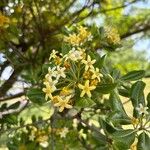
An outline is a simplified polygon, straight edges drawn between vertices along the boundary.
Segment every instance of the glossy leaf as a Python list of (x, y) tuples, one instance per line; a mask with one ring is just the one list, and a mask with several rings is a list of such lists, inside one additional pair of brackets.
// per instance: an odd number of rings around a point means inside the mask
[(145, 75), (145, 71), (144, 70), (140, 70), (138, 71), (132, 71), (121, 77), (122, 80), (127, 81), (133, 81), (138, 80), (144, 77)]
[(28, 90), (27, 95), (30, 100), (34, 103), (41, 105), (42, 104), (45, 102), (45, 96), (41, 89), (36, 88), (32, 88)]
[(97, 86), (96, 90), (101, 93), (105, 94), (110, 93), (114, 88), (115, 90), (115, 88), (117, 85), (117, 83), (114, 83), (110, 84), (101, 84)]
[(138, 112), (136, 108), (139, 107), (140, 102), (144, 107), (145, 103), (144, 93), (145, 83), (142, 81), (138, 81), (132, 85), (131, 90), (131, 98), (132, 104), (134, 107), (134, 117), (137, 117), (138, 116)]
[(84, 98), (80, 98), (76, 99), (75, 106), (83, 108), (90, 107), (94, 105), (95, 103), (92, 99), (87, 97), (82, 97)]
[(144, 132), (143, 132), (139, 135), (138, 139), (137, 150), (149, 150), (150, 148), (150, 136)]

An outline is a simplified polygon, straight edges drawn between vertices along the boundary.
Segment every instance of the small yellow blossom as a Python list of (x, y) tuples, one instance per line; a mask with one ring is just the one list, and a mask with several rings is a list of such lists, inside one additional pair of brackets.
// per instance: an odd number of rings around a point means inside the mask
[(65, 69), (67, 68), (63, 67), (57, 66), (56, 74), (57, 76), (57, 80), (61, 77), (65, 78), (66, 77), (65, 73)]
[(41, 135), (37, 137), (36, 140), (38, 142), (43, 142), (48, 140), (48, 136), (46, 135)]
[(94, 69), (94, 68), (93, 64), (97, 61), (94, 59), (93, 61), (89, 55), (87, 56), (87, 60), (82, 60), (82, 63), (85, 64), (85, 71), (87, 71), (89, 69)]
[(53, 80), (49, 74), (48, 73), (45, 77), (45, 79), (44, 83), (46, 86), (50, 86), (53, 92), (54, 91), (56, 90), (56, 85), (58, 82), (57, 78), (56, 80)]
[(117, 29), (109, 26), (107, 26), (103, 29), (105, 30), (106, 37), (108, 40), (108, 42), (115, 44), (119, 44), (120, 42), (120, 37), (118, 33)]
[(64, 64), (63, 64), (66, 69), (70, 69), (71, 66), (69, 62), (65, 61), (64, 60)]
[(139, 107), (136, 108), (137, 111), (138, 109), (139, 114), (145, 114), (145, 115), (149, 114), (147, 110), (148, 108), (149, 107), (144, 107), (140, 102)]
[(75, 34), (69, 34), (69, 36), (67, 37), (65, 37), (64, 41), (69, 43), (73, 45), (74, 46), (79, 46), (79, 45), (81, 42), (81, 40), (79, 36)]
[(65, 56), (67, 61), (67, 59), (71, 59), (73, 61), (81, 60), (83, 58), (82, 55), (83, 57), (83, 52), (75, 49), (76, 48), (71, 48), (73, 49), (69, 51), (69, 53)]
[(99, 68), (95, 68), (97, 69), (91, 69), (91, 71), (93, 74), (91, 79), (96, 79), (94, 78), (98, 79), (99, 83), (100, 81), (100, 77), (102, 77), (102, 75), (99, 70)]
[(79, 134), (79, 138), (83, 138), (86, 139), (87, 137), (87, 136), (84, 132), (82, 128), (78, 133)]
[(56, 67), (51, 68), (50, 66), (48, 69), (48, 73), (49, 77), (56, 77)]
[(130, 150), (137, 150), (137, 144), (138, 142), (137, 137), (134, 142), (130, 147)]
[(86, 42), (84, 41), (89, 38), (91, 34), (92, 33), (88, 32), (86, 27), (80, 26), (78, 27), (77, 28), (79, 33), (78, 37), (79, 36), (82, 42)]
[(71, 96), (64, 97), (63, 100), (59, 95), (58, 97), (58, 103), (55, 103), (54, 106), (59, 107), (59, 111), (62, 112), (65, 108), (70, 109), (73, 107), (69, 104), (68, 104), (71, 98)]
[(87, 71), (83, 73), (83, 78), (86, 79), (90, 79), (92, 74), (91, 73), (90, 71)]
[(139, 119), (133, 117), (131, 120), (132, 124), (135, 126), (139, 124)]
[(59, 52), (55, 50), (52, 50), (52, 54), (51, 52), (49, 59), (50, 61), (53, 57), (53, 59), (57, 57), (57, 55), (55, 55)]
[(64, 127), (61, 132), (59, 132), (61, 138), (65, 138), (67, 134), (69, 131), (67, 127)]
[(43, 91), (46, 95), (45, 94), (45, 99), (48, 100), (48, 98), (52, 99), (52, 94), (55, 90), (53, 87), (48, 84), (48, 83), (49, 82), (45, 83), (46, 87), (42, 89)]
[(58, 103), (59, 99), (58, 101), (59, 97), (57, 94), (56, 96), (53, 96), (52, 98), (52, 102), (55, 103), (53, 104)]
[(92, 37), (90, 32), (88, 32), (86, 27), (81, 26), (77, 27), (78, 33), (78, 34), (73, 33), (75, 34), (69, 34), (69, 36), (67, 37), (65, 37), (64, 41), (69, 43), (73, 45), (73, 46), (77, 46), (81, 45), (88, 40), (90, 40), (91, 36)]
[(90, 91), (95, 89), (97, 87), (95, 86), (90, 86), (89, 84), (89, 80), (86, 80), (85, 85), (79, 84), (78, 86), (81, 90), (82, 88), (82, 91), (80, 95), (80, 97), (82, 97), (86, 94), (89, 96), (87, 97), (91, 97), (91, 92)]
[(71, 94), (74, 94), (74, 90), (67, 87), (63, 87), (62, 91), (60, 93), (61, 96), (67, 96)]
[(99, 81), (97, 79), (93, 79), (95, 80), (92, 80), (90, 85), (95, 86), (97, 85)]
[(56, 65), (60, 65), (62, 61), (62, 60), (63, 59), (58, 56), (57, 55), (54, 59), (54, 61)]

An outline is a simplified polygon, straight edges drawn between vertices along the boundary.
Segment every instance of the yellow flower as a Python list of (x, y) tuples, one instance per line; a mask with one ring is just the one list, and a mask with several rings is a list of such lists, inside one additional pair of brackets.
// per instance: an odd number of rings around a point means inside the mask
[(68, 104), (71, 98), (71, 96), (64, 97), (63, 100), (60, 96), (56, 97), (58, 98), (58, 103), (55, 103), (54, 106), (59, 107), (59, 111), (62, 112), (65, 108), (70, 109), (73, 107), (69, 104)]
[(139, 119), (133, 117), (131, 120), (132, 124), (135, 126), (139, 124)]
[(87, 28), (82, 26), (80, 26), (76, 29), (78, 29), (79, 35), (78, 35), (83, 43), (84, 41), (85, 43), (86, 39), (88, 39), (90, 37), (91, 33), (87, 31)]
[(49, 60), (53, 59), (51, 58), (56, 58), (57, 55), (55, 55), (59, 52), (55, 50), (52, 50), (52, 53), (50, 55)]
[(83, 78), (86, 79), (90, 79), (91, 77), (91, 72), (89, 71), (87, 71), (83, 73)]
[(55, 64), (57, 65), (61, 64), (62, 60), (63, 59), (58, 56), (57, 55), (54, 59)]
[(71, 59), (73, 61), (81, 60), (83, 58), (82, 55), (83, 57), (83, 52), (75, 49), (76, 48), (71, 48), (73, 49), (69, 51), (69, 53), (65, 56), (67, 61), (67, 59)]
[(66, 69), (70, 69), (71, 66), (69, 62), (65, 61), (64, 60), (64, 64), (63, 64)]
[(56, 77), (56, 67), (51, 68), (50, 66), (48, 69), (48, 75), (45, 76), (45, 78), (50, 78), (48, 77), (52, 78), (50, 77)]
[(78, 35), (74, 34), (70, 34), (69, 37), (65, 37), (64, 41), (69, 43), (73, 45), (74, 46), (79, 46), (79, 45), (81, 41), (81, 40)]
[(87, 28), (82, 26), (80, 26), (76, 29), (78, 29), (78, 34), (69, 34), (69, 36), (64, 38), (64, 41), (69, 43), (73, 45), (73, 46), (77, 46), (81, 45), (85, 42), (91, 38), (91, 33), (87, 31)]
[(83, 129), (79, 129), (81, 130), (77, 133), (79, 134), (79, 138), (83, 138), (86, 139), (87, 138), (87, 134), (85, 134)]
[(78, 86), (81, 90), (82, 88), (82, 91), (80, 95), (80, 97), (82, 97), (86, 94), (89, 96), (87, 97), (91, 97), (91, 92), (90, 91), (95, 89), (97, 87), (95, 86), (90, 86), (89, 84), (89, 80), (86, 80), (85, 85), (79, 84)]
[(69, 132), (68, 128), (64, 127), (61, 132), (59, 132), (61, 138), (65, 138), (68, 132)]
[(66, 68), (64, 67), (57, 66), (56, 75), (57, 75), (57, 79), (59, 79), (61, 77), (65, 78), (66, 77), (65, 72), (64, 72)]
[(92, 74), (93, 72), (92, 79), (96, 79), (94, 78), (98, 79), (99, 83), (100, 81), (100, 77), (102, 77), (102, 75), (99, 70), (99, 68), (94, 69), (96, 70), (92, 69), (91, 70)]
[(60, 93), (61, 96), (66, 96), (74, 93), (74, 90), (67, 87), (64, 87)]
[(46, 94), (45, 97), (46, 101), (48, 98), (52, 99), (52, 92), (56, 91), (55, 90), (52, 86), (50, 86), (48, 82), (44, 84), (47, 86), (41, 90)]
[(90, 67), (90, 69), (94, 69), (94, 68), (93, 64), (97, 61), (94, 59), (95, 60), (91, 60), (91, 58), (88, 54), (87, 59), (88, 60), (82, 60), (82, 64), (83, 63), (85, 64), (85, 68), (86, 72)]
[(138, 109), (139, 114), (143, 114), (148, 115), (149, 114), (147, 110), (148, 110), (148, 107), (144, 107), (140, 102), (139, 107), (136, 108), (137, 111)]
[(109, 26), (107, 26), (103, 29), (105, 30), (106, 37), (108, 40), (108, 42), (115, 44), (119, 44), (120, 42), (120, 37), (118, 33), (117, 29), (114, 28)]
[(93, 79), (95, 80), (92, 80), (90, 85), (92, 85), (96, 86), (97, 85), (99, 81), (97, 79)]
[(134, 142), (130, 147), (130, 150), (137, 150), (137, 141), (138, 143), (137, 137)]
[(36, 140), (38, 142), (43, 142), (48, 140), (48, 136), (46, 135), (41, 135), (37, 137)]

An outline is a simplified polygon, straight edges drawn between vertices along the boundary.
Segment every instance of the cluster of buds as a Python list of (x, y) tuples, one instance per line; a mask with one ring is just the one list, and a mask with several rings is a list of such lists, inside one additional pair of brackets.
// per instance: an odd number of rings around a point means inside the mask
[(77, 27), (78, 34), (71, 34), (67, 37), (64, 38), (65, 42), (67, 42), (73, 45), (73, 46), (77, 46), (81, 45), (87, 41), (88, 41), (92, 39), (91, 33), (87, 31), (87, 28), (82, 26), (78, 26), (80, 27)]
[[(101, 75), (99, 68), (95, 67), (96, 59), (92, 59), (92, 58), (85, 49), (78, 46), (75, 47), (73, 43), (71, 42), (69, 43), (73, 46), (72, 47), (68, 52), (63, 55), (57, 51), (53, 50), (51, 54), (49, 59), (50, 61), (50, 67), (48, 68), (48, 72), (45, 76), (44, 82), (45, 88), (44, 86), (43, 91), (45, 94), (45, 99), (47, 100), (51, 100), (55, 107), (59, 108), (60, 113), (61, 112), (65, 109), (71, 109), (76, 102), (77, 94), (79, 90), (80, 92), (80, 97), (90, 97), (91, 99), (92, 95), (91, 92), (96, 89), (97, 85), (101, 82), (102, 73)], [(91, 33), (87, 34), (88, 32), (84, 34), (83, 33), (82, 38), (87, 39), (90, 34)], [(81, 34), (82, 32), (86, 32), (83, 27), (81, 28), (80, 26)], [(67, 37), (71, 39), (71, 36)]]
[(104, 30), (105, 32), (106, 38), (110, 44), (119, 44), (120, 42), (120, 37), (118, 33), (118, 30), (117, 29), (110, 26), (106, 26), (105, 28), (104, 26)]

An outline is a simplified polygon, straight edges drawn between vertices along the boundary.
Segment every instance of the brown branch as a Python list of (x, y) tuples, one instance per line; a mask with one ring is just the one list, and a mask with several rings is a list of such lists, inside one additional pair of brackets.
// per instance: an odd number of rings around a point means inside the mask
[(147, 26), (137, 29), (133, 31), (130, 31), (122, 35), (121, 34), (121, 39), (128, 38), (128, 37), (133, 35), (136, 34), (143, 32), (145, 32), (149, 30), (150, 30), (150, 25), (147, 25)]
[(19, 73), (23, 70), (22, 69), (21, 67), (15, 70), (14, 71), (9, 78), (9, 79), (4, 82), (0, 88), (0, 97), (1, 97), (5, 96), (7, 92), (13, 85), (16, 81)]
[(20, 92), (22, 93), (18, 93), (14, 95), (9, 96), (2, 98), (0, 98), (0, 102), (5, 101), (11, 100), (15, 98), (21, 97), (21, 96), (25, 95), (25, 92)]
[(132, 4), (138, 2), (140, 0), (134, 0), (126, 4), (116, 7), (115, 7), (108, 9), (100, 10), (100, 13), (106, 13), (107, 12), (116, 10), (121, 9), (127, 7)]
[(0, 78), (2, 74), (5, 69), (9, 64), (9, 61), (5, 61), (0, 67), (1, 67), (0, 70)]

